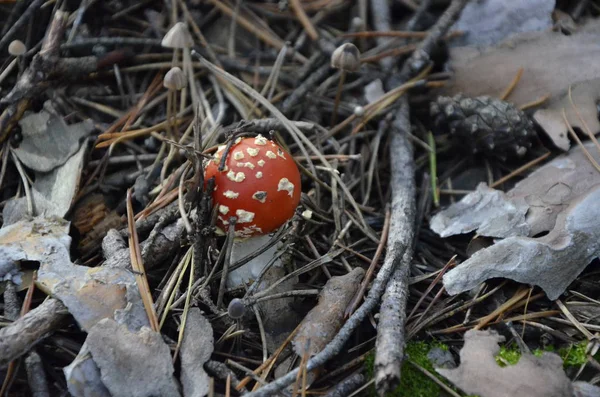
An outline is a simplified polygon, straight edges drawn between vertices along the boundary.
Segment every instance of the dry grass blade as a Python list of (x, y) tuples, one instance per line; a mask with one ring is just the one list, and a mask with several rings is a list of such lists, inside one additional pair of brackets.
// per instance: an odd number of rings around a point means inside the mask
[(129, 245), (131, 264), (135, 275), (136, 281), (144, 307), (146, 311), (151, 328), (156, 332), (160, 332), (160, 328), (154, 306), (151, 292), (146, 275), (143, 263), (134, 217), (132, 205), (132, 194), (131, 189), (128, 189), (127, 194), (127, 215), (129, 238)]
[(571, 136), (577, 143), (584, 153), (585, 155), (592, 164), (597, 171), (600, 172), (600, 166), (595, 160), (585, 147), (568, 121), (565, 110), (563, 107), (562, 112), (563, 119)]

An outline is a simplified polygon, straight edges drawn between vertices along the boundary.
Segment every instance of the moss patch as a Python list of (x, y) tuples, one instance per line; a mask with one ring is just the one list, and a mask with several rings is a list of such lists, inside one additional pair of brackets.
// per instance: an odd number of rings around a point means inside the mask
[[(408, 362), (404, 362), (402, 368), (402, 373), (400, 385), (392, 392), (387, 394), (388, 397), (439, 397), (441, 391), (439, 386), (432, 380)], [(415, 342), (411, 341), (406, 346), (405, 353), (408, 358), (438, 377), (439, 379), (448, 384), (443, 378), (437, 375), (427, 355), (432, 348), (437, 347), (447, 351), (447, 346), (438, 342), (428, 343), (420, 341)], [(366, 370), (368, 378), (373, 378), (374, 356), (372, 352), (365, 361)], [(373, 386), (370, 390), (370, 396), (376, 396), (375, 389)]]

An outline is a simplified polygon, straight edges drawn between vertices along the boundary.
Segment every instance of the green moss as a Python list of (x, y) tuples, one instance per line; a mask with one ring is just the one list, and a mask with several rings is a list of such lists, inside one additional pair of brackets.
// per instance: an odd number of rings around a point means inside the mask
[[(558, 354), (563, 361), (564, 368), (583, 365), (587, 360), (586, 350), (587, 344), (586, 340), (578, 343), (570, 345), (571, 346), (560, 348), (557, 352), (554, 346), (548, 346), (543, 349), (537, 349), (531, 352), (537, 356), (541, 356), (543, 352), (553, 352)], [(506, 364), (513, 365), (517, 363), (521, 357), (521, 353), (516, 345), (506, 346), (501, 347), (499, 354), (496, 356), (496, 360), (500, 366), (504, 367)]]
[(570, 347), (566, 348), (559, 349), (558, 353), (562, 359), (565, 367), (572, 366), (579, 366), (587, 362), (587, 356), (586, 351), (587, 345), (587, 341), (583, 341), (576, 344), (571, 345)]
[[(402, 369), (401, 383), (393, 392), (388, 393), (388, 397), (439, 397), (441, 391), (439, 386), (432, 380), (408, 362), (404, 362)], [(438, 342), (428, 343), (420, 341), (414, 342), (410, 341), (406, 346), (405, 353), (409, 359), (437, 376), (432, 364), (427, 357), (428, 352), (435, 347), (447, 350), (447, 346)], [(373, 378), (374, 356), (372, 352), (365, 360), (366, 371), (369, 378)], [(371, 396), (377, 395), (373, 386), (370, 391)], [(438, 378), (447, 383), (442, 377), (438, 376)]]
[(504, 367), (508, 365), (515, 365), (519, 360), (521, 356), (521, 353), (516, 345), (509, 346), (502, 346), (499, 353), (495, 358), (499, 366)]

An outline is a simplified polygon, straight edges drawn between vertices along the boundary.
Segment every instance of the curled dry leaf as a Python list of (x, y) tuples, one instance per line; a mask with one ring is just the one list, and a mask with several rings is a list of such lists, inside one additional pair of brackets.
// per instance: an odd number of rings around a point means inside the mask
[[(572, 126), (585, 130), (584, 123), (581, 121), (573, 107), (569, 98), (568, 92), (560, 97), (555, 98), (543, 109), (538, 110), (534, 113), (533, 118), (543, 129), (557, 147), (563, 150), (568, 150), (570, 146), (570, 142), (568, 138), (568, 131), (563, 118), (563, 110), (564, 108), (567, 119)], [(572, 99), (585, 123), (593, 134), (600, 132), (600, 123), (598, 119), (598, 115), (597, 104), (600, 100), (600, 78), (582, 82), (572, 86)]]
[[(595, 221), (600, 214), (600, 207), (596, 204), (600, 198), (600, 174), (593, 166), (580, 148), (574, 148), (568, 154), (558, 157), (530, 175), (505, 194), (483, 187), (435, 216), (431, 222), (432, 229), (440, 235), (447, 236), (476, 230), (481, 235), (506, 238), (487, 248), (478, 251), (469, 259), (447, 273), (443, 280), (447, 291), (453, 295), (475, 287), (489, 278), (502, 277), (539, 286), (545, 291), (550, 299), (556, 299), (593, 259), (600, 255), (600, 225)], [(589, 142), (586, 149), (599, 161), (600, 155)], [(521, 220), (525, 208), (525, 228)], [(539, 238), (533, 237), (544, 232), (549, 233)], [(488, 198), (491, 194), (494, 200)]]
[(184, 335), (181, 347), (181, 381), (183, 388), (184, 397), (204, 396), (209, 393), (209, 377), (204, 368), (204, 364), (209, 360), (214, 349), (214, 343), (213, 330), (209, 321), (203, 316), (198, 308), (191, 308), (187, 316)]
[(499, 95), (505, 90), (506, 86), (515, 76), (520, 67), (525, 69), (522, 78), (510, 97), (511, 102), (521, 105), (549, 94), (553, 98), (566, 92), (570, 85), (600, 77), (600, 21), (592, 20), (579, 31), (572, 35), (566, 36), (558, 32), (547, 31), (535, 33), (526, 33), (517, 35), (498, 46), (479, 50), (473, 47), (455, 47), (450, 50), (451, 59), (450, 64), (455, 73), (449, 84), (443, 89), (444, 95), (452, 96), (461, 92), (464, 96)]
[(573, 395), (573, 388), (571, 382), (562, 369), (562, 361), (558, 355), (545, 351), (540, 358), (528, 353), (523, 353), (518, 363), (502, 368), (495, 362), (495, 357), (500, 351), (498, 343), (504, 341), (504, 338), (493, 331), (484, 331), (470, 330), (464, 336), (465, 344), (460, 353), (461, 364), (457, 369), (437, 369), (438, 372), (467, 393), (487, 397), (526, 396), (531, 397), (567, 397)]
[(348, 274), (341, 276), (332, 277), (326, 284), (321, 292), (318, 304), (305, 316), (293, 341), (293, 348), (297, 355), (301, 357), (305, 354), (307, 344), (309, 347), (309, 355), (312, 356), (320, 352), (332, 339), (343, 324), (345, 310), (357, 291), (364, 273), (363, 268), (355, 268)]

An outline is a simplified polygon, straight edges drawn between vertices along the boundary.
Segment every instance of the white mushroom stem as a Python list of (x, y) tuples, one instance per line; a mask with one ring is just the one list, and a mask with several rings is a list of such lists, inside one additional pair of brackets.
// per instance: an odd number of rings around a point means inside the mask
[(192, 100), (194, 115), (198, 110), (199, 96), (196, 85), (194, 79), (194, 74), (191, 57), (191, 53), (189, 48), (183, 48), (183, 62), (184, 70), (187, 74)]
[[(275, 244), (267, 250), (243, 265), (243, 266), (230, 272), (227, 277), (227, 288), (233, 288), (255, 281), (259, 276), (265, 267), (276, 257), (277, 251), (277, 244)], [(235, 263), (260, 249), (268, 244), (272, 237), (268, 235), (263, 235), (235, 241), (232, 248), (231, 259), (231, 263)], [(281, 260), (276, 258), (273, 266), (282, 266)]]

